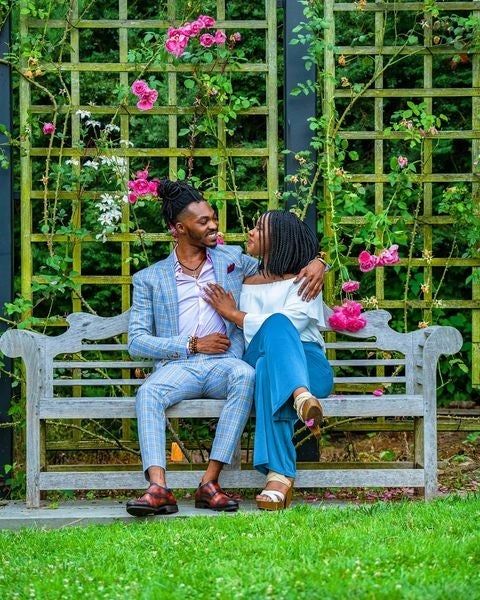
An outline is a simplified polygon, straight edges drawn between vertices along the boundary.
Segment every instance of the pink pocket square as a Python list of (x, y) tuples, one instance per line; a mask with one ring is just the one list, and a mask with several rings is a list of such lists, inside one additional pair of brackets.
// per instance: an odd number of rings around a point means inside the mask
[(228, 265), (227, 270), (227, 274), (233, 272), (235, 268), (235, 263), (230, 263), (232, 264)]

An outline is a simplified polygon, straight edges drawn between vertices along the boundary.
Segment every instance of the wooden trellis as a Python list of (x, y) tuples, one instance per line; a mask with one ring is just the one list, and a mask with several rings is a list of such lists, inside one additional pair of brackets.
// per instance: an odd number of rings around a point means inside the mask
[[(387, 151), (388, 140), (399, 138), (400, 134), (385, 135), (384, 130), (390, 123), (386, 119), (385, 102), (394, 100), (405, 109), (407, 101), (426, 102), (426, 111), (436, 114), (443, 112), (442, 105), (445, 100), (468, 99), (470, 110), (464, 119), (461, 115), (451, 115), (446, 125), (434, 136), (426, 136), (424, 143), (424, 159), (416, 177), (423, 189), (423, 200), (419, 213), (416, 217), (419, 237), (426, 255), (433, 257), (426, 261), (421, 254), (403, 258), (403, 266), (409, 261), (415, 272), (422, 273), (424, 282), (432, 281), (433, 271), (447, 269), (456, 274), (451, 285), (442, 288), (440, 297), (434, 299), (432, 287), (424, 294), (408, 299), (407, 309), (417, 309), (418, 321), (436, 322), (432, 311), (432, 299), (451, 317), (461, 312), (471, 313), (473, 354), (471, 372), (473, 386), (480, 386), (480, 286), (474, 277), (470, 285), (471, 297), (459, 296), (455, 282), (460, 283), (479, 270), (478, 247), (476, 258), (440, 256), (435, 241), (435, 231), (449, 231), (455, 220), (439, 213), (435, 201), (434, 186), (445, 188), (463, 183), (469, 187), (477, 210), (480, 206), (479, 194), (480, 116), (480, 55), (478, 51), (478, 23), (475, 41), (465, 55), (453, 43), (445, 43), (438, 35), (438, 19), (452, 14), (480, 19), (480, 2), (443, 2), (433, 3), (411, 2), (389, 3), (364, 1), (352, 2), (338, 2), (327, 0), (324, 4), (325, 20), (330, 26), (325, 29), (325, 48), (324, 112), (332, 121), (334, 110), (352, 98), (351, 82), (344, 86), (342, 76), (349, 75), (345, 65), (368, 56), (373, 62), (374, 84), (363, 92), (361, 110), (367, 114), (368, 125), (362, 130), (353, 130), (346, 125), (340, 129), (339, 135), (355, 147), (356, 142), (368, 149), (371, 159), (367, 172), (356, 173), (352, 164), (351, 182), (373, 187), (372, 206), (378, 215), (385, 206), (385, 194), (389, 187)], [(404, 19), (407, 15), (412, 22), (422, 22), (423, 40), (402, 45), (399, 41), (394, 46), (385, 31), (387, 21)], [(404, 310), (404, 299), (392, 297), (388, 279), (392, 272), (379, 268), (375, 273), (375, 295), (381, 308)], [(457, 151), (467, 156), (466, 169), (441, 172), (435, 167), (438, 142), (451, 141), (453, 168)], [(402, 86), (393, 85), (387, 63), (394, 54), (401, 60), (394, 69), (408, 69), (413, 64), (421, 64), (422, 81), (408, 81), (407, 75)], [(340, 42), (335, 32), (354, 14), (365, 22), (349, 35), (362, 31), (366, 35), (356, 37), (352, 45), (345, 45), (345, 34)], [(456, 87), (454, 76), (456, 68), (468, 71), (468, 76)], [(351, 225), (362, 221), (362, 216), (342, 216), (341, 222)], [(438, 83), (445, 71), (451, 74), (448, 88)], [(327, 298), (334, 300), (334, 287), (331, 279), (327, 284)], [(327, 213), (326, 232), (331, 230), (331, 215)], [(369, 29), (365, 29), (368, 15), (372, 16)], [(431, 15), (433, 5), (439, 10), (439, 15)]]
[[(218, 183), (217, 189), (223, 201), (219, 209), (220, 230), (227, 232), (227, 240), (243, 240), (234, 210), (228, 210), (229, 204), (255, 199), (263, 208), (276, 206), (278, 183), (277, 12), (275, 0), (265, 0), (262, 19), (228, 19), (227, 1), (217, 1), (215, 7), (216, 28), (224, 30), (228, 35), (237, 31), (246, 36), (253, 31), (263, 36), (264, 56), (226, 69), (234, 69), (253, 82), (260, 103), (242, 112), (242, 118), (256, 117), (259, 123), (258, 131), (264, 133), (256, 142), (246, 145), (233, 136), (228, 135), (226, 122), (218, 117), (216, 124), (217, 147), (202, 146), (202, 138), (196, 140), (195, 148), (190, 149), (185, 137), (180, 138), (181, 120), (193, 116), (195, 108), (182, 97), (183, 79), (193, 71), (193, 66), (185, 63), (174, 64), (173, 58), (165, 65), (154, 61), (149, 65), (132, 62), (130, 56), (132, 41), (138, 46), (138, 37), (150, 31), (165, 37), (168, 27), (181, 25), (176, 1), (166, 2), (166, 13), (162, 19), (135, 19), (128, 0), (118, 0), (117, 17), (107, 20), (93, 19), (81, 11), (82, 2), (72, 1), (69, 19), (38, 20), (24, 15), (20, 17), (21, 34), (26, 37), (48, 29), (66, 32), (65, 49), (59, 63), (39, 65), (48, 75), (57, 76), (66, 89), (65, 96), (71, 100), (58, 108), (59, 122), (67, 120), (66, 131), (71, 134), (62, 145), (55, 141), (52, 148), (45, 147), (45, 139), (27, 138), (22, 144), (21, 175), (21, 207), (22, 247), (21, 251), (22, 297), (33, 299), (32, 282), (43, 279), (38, 266), (34, 264), (34, 245), (65, 244), (68, 240), (68, 234), (50, 231), (43, 233), (33, 215), (42, 215), (42, 206), (46, 202), (70, 205), (74, 226), (83, 227), (86, 204), (94, 202), (103, 191), (101, 185), (81, 193), (60, 189), (38, 176), (39, 169), (47, 161), (52, 165), (63, 165), (67, 161), (81, 161), (76, 169), (84, 169), (85, 161), (98, 154), (95, 148), (85, 148), (82, 136), (82, 117), (77, 111), (87, 111), (93, 120), (115, 123), (120, 129), (119, 137), (125, 143), (109, 150), (108, 155), (127, 158), (128, 169), (139, 169), (140, 158), (144, 164), (153, 164), (164, 175), (176, 178), (178, 171), (189, 157), (206, 162), (214, 155), (219, 156), (215, 169)], [(113, 256), (118, 256), (117, 271), (106, 274), (84, 273), (82, 267), (85, 246), (89, 244), (103, 244), (91, 235), (77, 236), (73, 245), (72, 266), (80, 295), (84, 286), (119, 286), (121, 290), (121, 305), (117, 309), (126, 310), (130, 304), (130, 288), (132, 265), (132, 244), (139, 244), (139, 233), (126, 231), (112, 234), (106, 242)], [(93, 78), (98, 79), (98, 86), (119, 87), (128, 90), (135, 79), (152, 75), (162, 82), (160, 95), (153, 109), (143, 112), (135, 107), (136, 98), (130, 92), (120, 104), (88, 102), (82, 87), (84, 82)], [(46, 97), (40, 93), (33, 99), (31, 82), (26, 77), (20, 81), (20, 100), (21, 130), (30, 129), (30, 115), (41, 122), (51, 121), (53, 105), (45, 103)], [(226, 164), (239, 158), (252, 159), (263, 179), (259, 188), (234, 189), (227, 183)], [(85, 32), (104, 34), (108, 31), (117, 60), (90, 60), (88, 48), (81, 47)], [(135, 133), (140, 128), (158, 128), (160, 123), (165, 123), (166, 135), (152, 146), (137, 148)], [(172, 238), (165, 230), (155, 231), (146, 228), (141, 240), (154, 243), (171, 242)], [(86, 310), (78, 296), (73, 295), (72, 310)], [(126, 225), (130, 217), (129, 205), (123, 206), (123, 221)]]

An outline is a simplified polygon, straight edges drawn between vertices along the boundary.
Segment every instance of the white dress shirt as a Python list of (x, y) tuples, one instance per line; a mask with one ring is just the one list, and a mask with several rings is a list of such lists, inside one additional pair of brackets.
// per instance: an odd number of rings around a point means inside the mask
[(203, 289), (209, 283), (216, 283), (215, 276), (212, 260), (207, 249), (207, 258), (197, 279), (182, 272), (182, 268), (175, 253), (176, 264), (175, 269), (175, 274), (177, 285), (179, 316), (179, 335), (184, 335), (202, 337), (212, 333), (226, 333), (226, 327), (222, 318), (203, 298)]

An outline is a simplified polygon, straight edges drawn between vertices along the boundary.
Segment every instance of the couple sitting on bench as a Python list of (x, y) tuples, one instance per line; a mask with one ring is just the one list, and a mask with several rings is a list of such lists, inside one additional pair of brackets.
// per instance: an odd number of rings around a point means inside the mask
[(176, 499), (166, 483), (166, 409), (181, 401), (199, 397), (224, 398), (225, 404), (219, 418), (207, 468), (195, 493), (195, 507), (221, 511), (237, 511), (238, 503), (221, 489), (218, 480), (223, 465), (230, 463), (250, 413), (254, 397), (256, 421), (254, 449), (254, 467), (266, 475), (265, 489), (255, 498), (260, 509), (275, 510), (289, 507), (296, 470), (296, 456), (293, 440), (294, 423), (299, 418), (318, 437), (323, 413), (318, 398), (329, 394), (333, 385), (333, 372), (326, 358), (319, 326), (324, 326), (322, 288), (325, 264), (316, 258), (318, 245), (315, 233), (290, 211), (274, 210), (264, 213), (249, 234), (246, 254), (237, 246), (218, 245), (218, 222), (215, 212), (198, 191), (185, 183), (162, 180), (159, 187), (164, 219), (176, 237), (177, 245), (167, 258), (135, 274), (133, 278), (133, 297), (128, 336), (129, 351), (132, 356), (154, 359), (155, 369), (138, 390), (136, 404), (141, 455), (148, 488), (141, 498), (128, 501), (127, 510), (131, 515), (171, 514), (179, 511)]

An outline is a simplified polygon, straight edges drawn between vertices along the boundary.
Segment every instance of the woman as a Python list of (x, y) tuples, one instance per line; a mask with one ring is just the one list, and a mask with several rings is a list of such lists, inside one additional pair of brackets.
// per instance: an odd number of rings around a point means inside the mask
[(238, 309), (232, 293), (213, 283), (205, 289), (206, 299), (223, 317), (243, 329), (246, 346), (244, 360), (256, 369), (255, 398), (256, 422), (254, 450), (254, 467), (267, 476), (265, 488), (256, 498), (258, 508), (268, 510), (276, 510), (288, 507), (291, 500), (296, 469), (296, 454), (293, 442), (294, 424), (299, 417), (318, 438), (323, 412), (318, 398), (329, 394), (333, 385), (333, 372), (325, 356), (323, 339), (319, 329), (324, 323), (322, 294), (310, 302), (304, 302), (298, 297), (293, 281), (298, 271), (312, 260), (317, 252), (316, 236), (307, 225), (291, 212), (283, 210), (271, 210), (260, 217), (254, 229), (250, 231), (247, 247), (248, 254), (260, 257), (259, 272), (244, 280)]

